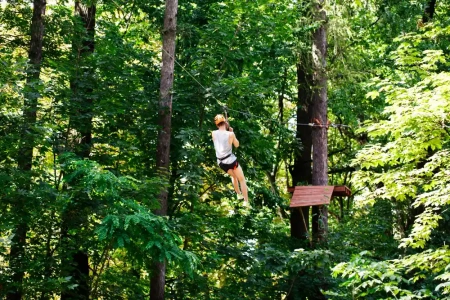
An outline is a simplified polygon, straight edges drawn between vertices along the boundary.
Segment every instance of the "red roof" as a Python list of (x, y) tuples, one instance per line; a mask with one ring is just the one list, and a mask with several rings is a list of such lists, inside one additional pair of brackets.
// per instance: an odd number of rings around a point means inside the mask
[(290, 207), (298, 207), (309, 206), (324, 205), (329, 204), (332, 197), (335, 196), (351, 196), (351, 191), (345, 186), (296, 186), (293, 192)]

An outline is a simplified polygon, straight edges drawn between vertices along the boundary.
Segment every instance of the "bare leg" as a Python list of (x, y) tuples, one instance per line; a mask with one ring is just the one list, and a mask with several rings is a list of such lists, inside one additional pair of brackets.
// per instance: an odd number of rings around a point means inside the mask
[(227, 173), (231, 176), (232, 183), (235, 190), (237, 194), (241, 194), (241, 192), (239, 188), (239, 182), (235, 175), (234, 170), (230, 169)]
[(243, 171), (240, 165), (234, 170), (233, 171), (235, 176), (239, 182), (242, 193), (244, 198), (244, 202), (248, 202), (248, 189), (246, 183), (245, 177), (243, 173)]

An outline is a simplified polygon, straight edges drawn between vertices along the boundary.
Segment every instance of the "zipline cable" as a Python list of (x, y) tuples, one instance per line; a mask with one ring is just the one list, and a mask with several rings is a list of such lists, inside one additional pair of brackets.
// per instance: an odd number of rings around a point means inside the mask
[[(351, 128), (351, 125), (332, 123), (327, 124), (305, 123), (295, 123), (294, 125), (302, 126), (319, 127), (334, 127), (332, 128), (346, 127)], [(211, 93), (209, 94), (216, 100), (218, 104), (222, 106), (225, 112), (228, 110), (236, 112), (246, 116), (255, 117), (259, 119), (268, 119), (265, 117), (260, 116), (250, 113), (241, 111), (228, 108), (225, 104), (218, 99)], [(181, 67), (183, 71), (184, 71), (200, 86), (207, 92), (209, 93), (210, 89), (207, 88), (203, 85), (184, 67), (166, 50), (163, 47), (162, 50), (168, 54), (174, 61), (177, 65)], [(281, 122), (272, 118), (269, 118), (273, 121), (282, 125), (289, 124), (289, 122)], [(445, 128), (450, 128), (450, 126), (443, 124), (442, 126)], [(226, 117), (227, 121), (229, 119)]]
[[(225, 104), (218, 99), (211, 93), (210, 95), (216, 100), (218, 104), (222, 106), (226, 114), (227, 110), (232, 111), (248, 116), (260, 119), (267, 119), (267, 117), (258, 116), (252, 113), (245, 112), (228, 108)], [(326, 124), (306, 123), (295, 123), (294, 125), (302, 126), (319, 127), (327, 127), (325, 128), (331, 127), (335, 128), (342, 127), (351, 127), (351, 126), (343, 124), (330, 123)], [(203, 85), (184, 67), (166, 50), (162, 46), (162, 50), (172, 58), (177, 65), (193, 79), (200, 86), (207, 92), (209, 93), (210, 89), (207, 88)], [(273, 121), (282, 125), (289, 124), (289, 122), (282, 122), (278, 120), (272, 118), (268, 118)], [(227, 115), (225, 120), (228, 120)]]
[[(168, 51), (163, 48), (161, 49), (168, 54), (174, 61), (177, 65), (181, 67), (183, 71), (184, 71), (200, 86), (206, 91), (204, 92), (209, 92), (209, 89), (202, 85), (192, 74), (175, 59)], [(221, 106), (225, 107), (226, 105), (224, 104), (219, 100), (211, 93), (211, 95)]]
[[(310, 123), (291, 123), (293, 125), (305, 126), (316, 127), (335, 127), (333, 128), (342, 127), (351, 127), (350, 125), (331, 123), (330, 123), (326, 125), (322, 124)], [(256, 115), (255, 114), (227, 108), (227, 110), (237, 112), (250, 117), (254, 117), (260, 119), (267, 119), (267, 117), (264, 117)], [(268, 118), (275, 122), (283, 125), (290, 124), (290, 122), (289, 121), (283, 122), (280, 121), (273, 118)]]

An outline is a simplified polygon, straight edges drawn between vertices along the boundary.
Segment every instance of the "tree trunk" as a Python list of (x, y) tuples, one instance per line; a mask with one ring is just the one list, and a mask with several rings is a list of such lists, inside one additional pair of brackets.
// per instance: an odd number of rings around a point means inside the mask
[[(83, 29), (80, 33), (79, 40), (73, 40), (73, 51), (77, 65), (75, 73), (71, 80), (71, 84), (72, 95), (70, 111), (70, 124), (78, 133), (79, 140), (74, 149), (75, 153), (80, 157), (85, 158), (89, 158), (91, 152), (92, 134), (92, 121), (93, 113), (92, 109), (93, 101), (92, 97), (93, 89), (93, 77), (94, 71), (92, 67), (87, 68), (80, 72), (80, 64), (83, 64), (86, 58), (94, 53), (95, 43), (95, 28), (96, 6), (92, 4), (91, 6), (86, 6), (77, 0), (75, 3), (75, 12), (82, 24)], [(61, 291), (61, 300), (76, 299), (89, 299), (90, 294), (89, 283), (89, 261), (87, 250), (82, 248), (83, 243), (76, 235), (71, 237), (69, 233), (72, 229), (78, 232), (84, 226), (87, 218), (82, 211), (87, 205), (84, 200), (85, 196), (80, 194), (69, 204), (63, 216), (62, 235), (64, 242), (69, 248), (74, 247), (73, 253), (69, 253), (68, 264), (69, 271), (67, 275), (76, 285), (74, 289)]]
[[(313, 127), (312, 134), (313, 156), (312, 185), (328, 185), (328, 163), (327, 156), (328, 152), (327, 141), (327, 88), (326, 65), (326, 53), (327, 49), (326, 28), (326, 13), (323, 8), (324, 0), (319, 0), (315, 6), (315, 21), (320, 22), (320, 27), (313, 33), (313, 45), (312, 49), (313, 61), (313, 83), (314, 81), (312, 112), (312, 121), (320, 126)], [(326, 205), (325, 206), (313, 207), (313, 236), (315, 240), (324, 241), (328, 230), (328, 213)]]
[[(294, 165), (289, 169), (292, 177), (293, 185), (308, 185), (312, 183), (312, 164), (311, 157), (312, 137), (311, 128), (308, 126), (297, 125), (296, 136), (297, 140), (301, 141), (302, 147), (295, 155)], [(307, 65), (303, 61), (302, 64), (297, 64), (297, 82), (298, 88), (297, 111), (297, 123), (301, 124), (305, 124), (310, 122), (312, 116), (311, 107), (311, 89), (312, 79)], [(291, 226), (291, 237), (299, 239), (308, 239), (309, 229), (309, 213), (310, 207), (296, 208), (291, 210), (290, 224)]]
[(436, 1), (437, 0), (430, 0), (426, 5), (424, 11), (424, 13), (422, 17), (422, 22), (425, 23), (426, 23), (433, 19), (435, 11)]
[[(27, 72), (23, 112), (23, 125), (21, 133), (21, 147), (18, 152), (18, 169), (26, 173), (30, 173), (32, 168), (33, 154), (33, 150), (35, 142), (34, 131), (33, 133), (37, 118), (37, 111), (39, 94), (36, 87), (40, 77), (44, 31), (44, 20), (46, 5), (46, 0), (34, 0), (33, 5), (33, 15), (30, 29), (31, 33), (30, 45), (28, 54), (29, 60), (29, 67)], [(14, 286), (11, 290), (6, 299), (21, 299), (23, 295), (22, 288), (22, 284), (25, 272), (23, 264), (25, 260), (25, 250), (27, 230), (26, 201), (26, 196), (20, 195), (14, 209), (17, 215), (21, 217), (19, 223), (15, 229), (11, 243), (10, 256), (10, 266), (13, 273), (12, 278)], [(31, 174), (26, 174), (26, 179), (21, 184), (23, 190), (29, 190), (31, 182)]]
[[(178, 0), (166, 0), (165, 7), (163, 38), (162, 63), (160, 87), (159, 120), (159, 126), (157, 150), (156, 161), (156, 166), (161, 175), (169, 180), (169, 174), (171, 130), (172, 98), (172, 93), (174, 70), (176, 29), (177, 17)], [(150, 300), (160, 300), (164, 299), (165, 281), (165, 274), (166, 270), (165, 261), (153, 263), (152, 272), (150, 283)], [(160, 207), (155, 213), (162, 216), (167, 215), (168, 203), (168, 190), (165, 188), (160, 191), (159, 198)]]
[[(266, 175), (268, 179), (271, 186), (272, 192), (279, 196), (278, 186), (277, 188), (276, 182), (277, 174), (279, 169), (280, 163), (281, 151), (280, 147), (283, 141), (283, 136), (281, 132), (280, 132), (277, 143), (276, 150), (277, 148), (275, 162), (272, 167), (271, 171), (266, 171)], [(282, 123), (284, 122), (284, 100), (286, 92), (286, 88), (288, 83), (288, 75), (287, 68), (284, 69), (282, 80), (281, 87), (278, 98), (279, 122)], [(271, 131), (271, 135), (275, 132)]]
[(92, 136), (92, 112), (93, 101), (92, 97), (94, 80), (93, 79), (94, 71), (92, 65), (84, 66), (85, 62), (89, 56), (93, 54), (95, 47), (95, 27), (96, 5), (86, 6), (78, 1), (75, 4), (75, 12), (82, 24), (83, 29), (75, 39), (80, 39), (73, 42), (73, 50), (77, 66), (76, 72), (71, 81), (71, 88), (73, 95), (71, 101), (71, 120), (72, 128), (78, 132), (79, 138), (77, 145), (75, 147), (75, 153), (82, 158), (89, 158), (91, 150)]

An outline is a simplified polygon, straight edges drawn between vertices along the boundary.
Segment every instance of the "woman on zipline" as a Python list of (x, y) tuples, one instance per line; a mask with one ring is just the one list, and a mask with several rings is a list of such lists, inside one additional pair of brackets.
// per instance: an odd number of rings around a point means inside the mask
[[(212, 131), (212, 137), (216, 153), (217, 161), (221, 169), (222, 169), (231, 176), (232, 182), (235, 190), (238, 195), (243, 197), (244, 201), (244, 206), (249, 206), (248, 197), (248, 191), (243, 171), (237, 160), (236, 156), (232, 152), (232, 145), (239, 148), (239, 143), (233, 131), (233, 128), (228, 126), (228, 123), (224, 116), (221, 113), (215, 116), (214, 120), (218, 130)], [(230, 129), (227, 132), (227, 126)]]

